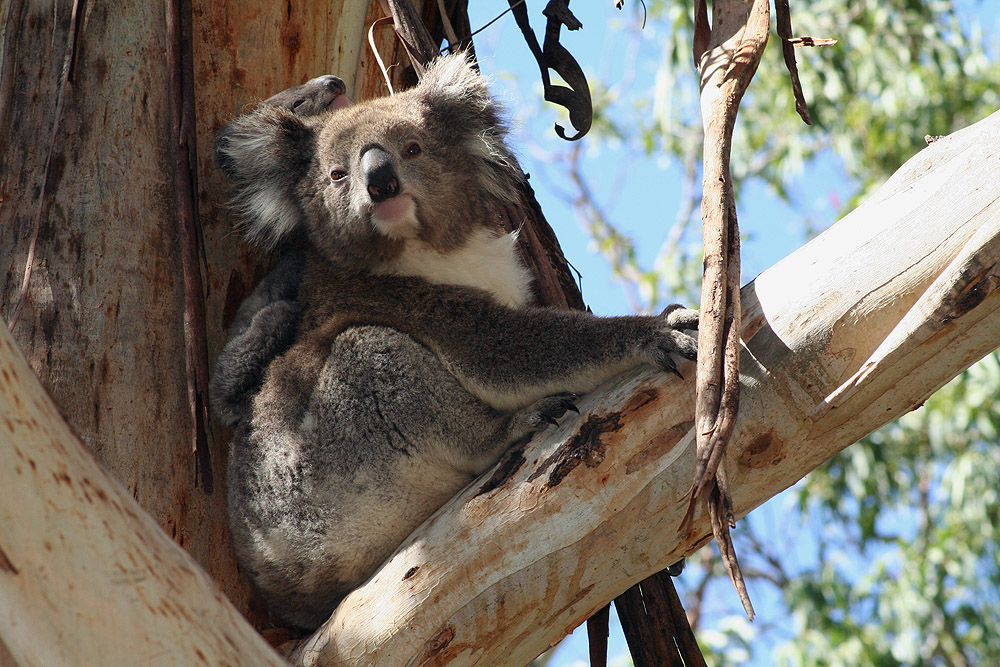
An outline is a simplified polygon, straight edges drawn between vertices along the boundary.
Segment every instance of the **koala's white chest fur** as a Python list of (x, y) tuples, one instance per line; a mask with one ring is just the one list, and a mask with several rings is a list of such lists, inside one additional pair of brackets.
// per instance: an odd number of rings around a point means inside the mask
[(448, 284), (475, 287), (489, 292), (502, 304), (514, 307), (527, 304), (531, 299), (531, 275), (518, 259), (516, 247), (517, 232), (499, 235), (488, 230), (480, 230), (471, 234), (463, 246), (447, 252), (442, 252), (417, 239), (408, 240), (402, 254), (390, 263), (386, 263), (376, 269), (380, 273), (419, 277), (436, 284)]

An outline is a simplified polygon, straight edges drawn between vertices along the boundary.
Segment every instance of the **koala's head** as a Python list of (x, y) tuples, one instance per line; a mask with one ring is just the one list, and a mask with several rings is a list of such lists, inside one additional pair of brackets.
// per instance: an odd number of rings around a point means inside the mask
[(333, 262), (346, 268), (365, 269), (393, 259), (408, 240), (419, 240), (440, 251), (458, 246), (478, 227), (496, 225), (496, 206), (516, 201), (522, 175), (504, 141), (506, 128), (500, 107), (490, 95), (485, 79), (472, 67), (464, 53), (440, 58), (429, 68), (420, 84), (411, 90), (310, 117), (301, 117), (281, 107), (263, 106), (223, 128), (214, 142), (218, 163), (234, 184), (233, 204), (240, 213), (248, 240), (264, 247), (272, 246), (297, 228), (304, 228), (311, 241)]

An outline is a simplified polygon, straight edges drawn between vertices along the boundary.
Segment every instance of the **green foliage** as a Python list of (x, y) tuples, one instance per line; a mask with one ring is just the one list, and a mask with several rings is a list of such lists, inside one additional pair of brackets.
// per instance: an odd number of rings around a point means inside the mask
[[(837, 39), (835, 46), (796, 49), (800, 75), (814, 124), (806, 127), (796, 113), (778, 39), (772, 35), (762, 63), (741, 106), (733, 148), (732, 172), (738, 193), (757, 180), (790, 205), (803, 210), (804, 184), (796, 182), (806, 166), (817, 160), (838, 163), (848, 187), (841, 214), (853, 208), (926, 143), (925, 137), (951, 133), (1000, 108), (1000, 64), (990, 59), (983, 32), (974, 24), (960, 25), (953, 3), (947, 0), (813, 0), (809, 3), (792, 3), (794, 34)], [(649, 156), (668, 156), (678, 161), (684, 171), (686, 197), (697, 199), (700, 190), (701, 124), (691, 45), (693, 26), (689, 1), (663, 0), (647, 2), (646, 26), (633, 37), (663, 44), (653, 92), (629, 99), (621, 91), (595, 83), (595, 122), (590, 141), (641, 147)], [(651, 268), (640, 265), (631, 239), (593, 205), (581, 205), (578, 198), (576, 207), (618, 276), (642, 288), (638, 310), (656, 310), (668, 300), (690, 296), (691, 268), (700, 266), (700, 238), (689, 232), (699, 218), (697, 205), (682, 202), (671, 244), (665, 245)], [(812, 233), (816, 223), (806, 218), (804, 233)], [(638, 21), (643, 11), (635, 4)]]
[[(792, 3), (794, 34), (838, 39), (836, 46), (796, 49), (801, 79), (815, 126), (810, 129), (797, 117), (777, 37), (772, 36), (757, 74), (740, 108), (741, 123), (734, 137), (733, 161), (734, 179), (762, 178), (781, 195), (790, 198), (789, 181), (800, 173), (804, 164), (829, 149), (841, 160), (858, 196), (872, 191), (925, 144), (925, 135), (943, 135), (968, 125), (1000, 107), (1000, 65), (989, 60), (981, 31), (976, 26), (961, 27), (952, 2), (940, 0), (815, 0), (807, 4)], [(651, 2), (651, 23), (667, 22), (667, 41), (652, 110), (653, 122), (642, 124), (642, 145), (683, 158), (700, 135), (690, 41), (693, 28), (686, 2)]]
[(1000, 357), (992, 354), (933, 395), (924, 406), (861, 441), (812, 474), (797, 490), (800, 507), (821, 525), (832, 521), (843, 527), (855, 554), (838, 568), (825, 561), (795, 577), (784, 592), (785, 603), (792, 609), (799, 635), (781, 651), (786, 664), (1000, 664), (1000, 496), (1000, 450), (997, 446), (1000, 409)]

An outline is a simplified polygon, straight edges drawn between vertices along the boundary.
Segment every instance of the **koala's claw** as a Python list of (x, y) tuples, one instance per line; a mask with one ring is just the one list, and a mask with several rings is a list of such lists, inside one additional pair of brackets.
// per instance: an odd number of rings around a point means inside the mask
[(562, 417), (569, 411), (579, 414), (579, 410), (574, 403), (581, 396), (571, 393), (560, 393), (541, 399), (528, 407), (524, 411), (524, 425), (528, 431), (533, 432), (540, 430), (546, 425), (558, 426), (558, 418)]
[(562, 405), (566, 411), (571, 411), (580, 415), (580, 411), (574, 403), (581, 398), (580, 394), (569, 392), (562, 392), (549, 398), (558, 398), (562, 400)]
[(667, 356), (664, 361), (661, 365), (661, 369), (667, 372), (671, 373), (675, 375), (682, 380), (684, 379), (683, 376), (677, 368), (675, 363), (671, 357)]

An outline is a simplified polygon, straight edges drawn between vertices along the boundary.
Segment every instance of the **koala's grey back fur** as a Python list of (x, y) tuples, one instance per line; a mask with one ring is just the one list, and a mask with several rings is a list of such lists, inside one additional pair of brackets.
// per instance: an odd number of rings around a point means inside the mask
[[(695, 312), (673, 307), (659, 317), (597, 318), (585, 313), (530, 308), (529, 276), (516, 257), (513, 237), (501, 230), (494, 211), (515, 199), (522, 176), (505, 145), (503, 120), (483, 81), (461, 55), (439, 59), (416, 89), (309, 119), (278, 108), (261, 108), (224, 128), (216, 141), (219, 162), (234, 184), (234, 206), (243, 212), (248, 237), (267, 247), (299, 229), (308, 235), (304, 275), (295, 302), (301, 309), (291, 345), (268, 364), (262, 353), (254, 362), (268, 367), (248, 413), (225, 414), (236, 423), (228, 474), (230, 524), (239, 561), (275, 612), (291, 623), (310, 629), (323, 622), (344, 595), (365, 581), (416, 526), (508, 449), (572, 409), (573, 395), (587, 391), (617, 373), (645, 363), (673, 371), (672, 353), (694, 358), (694, 341), (677, 330), (696, 326)], [(252, 324), (275, 303), (287, 302), (281, 273), (246, 308)], [(283, 344), (288, 330), (279, 322), (255, 328)], [(250, 349), (276, 350), (278, 343)]]

